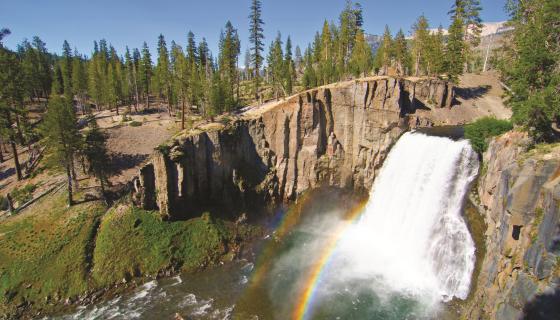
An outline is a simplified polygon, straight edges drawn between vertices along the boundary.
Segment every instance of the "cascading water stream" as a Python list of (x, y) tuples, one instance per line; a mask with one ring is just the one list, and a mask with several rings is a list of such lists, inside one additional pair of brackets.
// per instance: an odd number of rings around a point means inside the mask
[(478, 159), (467, 140), (456, 141), (446, 138), (430, 136), (419, 133), (405, 133), (393, 148), (372, 188), (369, 201), (361, 218), (342, 238), (333, 267), (341, 267), (347, 270), (353, 279), (378, 279), (393, 291), (446, 301), (456, 297), (465, 299), (469, 293), (470, 280), (475, 260), (475, 247), (465, 222), (462, 217), (462, 207), (470, 184), (476, 176), (478, 169)]

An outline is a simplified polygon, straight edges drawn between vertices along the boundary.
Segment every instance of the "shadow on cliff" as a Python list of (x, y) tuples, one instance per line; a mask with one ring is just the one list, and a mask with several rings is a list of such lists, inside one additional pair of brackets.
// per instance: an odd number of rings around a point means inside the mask
[(547, 320), (560, 319), (560, 286), (557, 286), (553, 292), (547, 293), (542, 294), (537, 296), (530, 302), (526, 304), (523, 311), (523, 315), (522, 319), (529, 320)]
[[(241, 125), (219, 133), (217, 137), (212, 138), (206, 133), (202, 134), (199, 141), (195, 143), (190, 142), (185, 148), (186, 159), (182, 160), (185, 165), (181, 168), (170, 166), (171, 170), (183, 170), (183, 180), (180, 184), (182, 192), (172, 187), (176, 198), (170, 206), (174, 220), (188, 219), (208, 212), (214, 217), (230, 220), (238, 218), (244, 214), (249, 218), (260, 215), (266, 210), (270, 212), (271, 195), (266, 191), (276, 188), (275, 181), (265, 181), (270, 171), (263, 158), (258, 152), (252, 134), (258, 137), (258, 133), (250, 133), (247, 126)], [(258, 143), (268, 143), (262, 140)], [(176, 172), (173, 176), (179, 176)]]
[(456, 87), (455, 90), (456, 98), (460, 98), (466, 100), (479, 98), (485, 95), (491, 89), (491, 85), (480, 85), (482, 86), (472, 87)]
[(119, 174), (123, 171), (129, 169), (134, 168), (147, 159), (148, 157), (147, 155), (135, 154), (116, 153), (111, 155), (111, 167), (110, 165), (111, 174), (115, 175)]

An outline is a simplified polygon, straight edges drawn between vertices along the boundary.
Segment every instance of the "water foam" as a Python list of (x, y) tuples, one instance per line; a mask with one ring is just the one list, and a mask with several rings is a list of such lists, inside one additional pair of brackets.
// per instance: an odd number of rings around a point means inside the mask
[[(446, 138), (429, 136), (418, 133), (406, 133), (394, 146), (372, 188), (369, 201), (361, 220), (346, 232), (337, 250), (334, 269), (343, 268), (351, 280), (376, 279), (386, 284), (388, 289), (420, 297), (446, 301), (454, 297), (465, 299), (468, 294), (475, 258), (475, 246), (461, 214), (465, 196), (478, 171), (478, 160), (469, 143), (464, 140), (456, 141)], [(376, 292), (381, 289), (376, 285)]]

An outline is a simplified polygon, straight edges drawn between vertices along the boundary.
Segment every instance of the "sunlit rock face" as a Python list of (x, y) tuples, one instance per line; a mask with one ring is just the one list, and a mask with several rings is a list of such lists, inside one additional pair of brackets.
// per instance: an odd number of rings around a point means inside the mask
[(217, 205), (234, 207), (241, 211), (253, 205), (294, 200), (305, 190), (323, 185), (369, 190), (390, 148), (402, 133), (413, 127), (430, 125), (430, 119), (416, 117), (413, 113), (418, 109), (449, 107), (453, 96), (453, 87), (441, 80), (412, 80), (381, 77), (361, 80), (345, 82), (304, 92), (262, 112), (250, 112), (237, 118), (227, 125), (207, 130), (176, 139), (167, 149), (156, 153), (151, 161), (140, 173), (139, 179), (135, 183), (135, 197), (140, 205), (146, 208), (158, 208), (163, 216), (173, 218), (190, 208)]
[(484, 168), (479, 179), (478, 193), (480, 200), (480, 210), (487, 225), (486, 236), (486, 252), (472, 298), (465, 311), (465, 318), (518, 319), (524, 316), (529, 319), (557, 319), (560, 293), (560, 210), (560, 148), (556, 147), (528, 150), (529, 140), (525, 133), (513, 131), (491, 141), (488, 151), (484, 155)]

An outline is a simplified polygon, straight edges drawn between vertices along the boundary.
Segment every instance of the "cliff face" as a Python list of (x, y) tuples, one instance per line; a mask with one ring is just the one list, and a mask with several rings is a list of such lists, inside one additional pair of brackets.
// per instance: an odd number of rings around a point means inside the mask
[(179, 217), (191, 208), (209, 206), (217, 204), (240, 210), (259, 204), (293, 200), (305, 190), (323, 185), (361, 189), (369, 189), (390, 147), (402, 133), (411, 127), (431, 124), (428, 119), (420, 119), (411, 114), (416, 110), (429, 106), (433, 108), (450, 107), (453, 96), (453, 86), (439, 80), (409, 80), (384, 77), (377, 77), (323, 87), (300, 94), (262, 112), (247, 112), (225, 125), (214, 124), (187, 136), (175, 139), (170, 145), (154, 155), (151, 161), (140, 170), (140, 176), (134, 181), (135, 197), (138, 204), (147, 209), (159, 209), (162, 215), (169, 218)]
[(560, 232), (559, 228), (560, 180), (560, 147), (539, 147), (527, 152), (528, 139), (524, 133), (510, 132), (493, 141), (484, 156), (484, 166), (479, 179), (478, 193), (481, 207), (487, 226), (486, 235), (486, 252), (479, 277), (475, 281), (475, 290), (467, 307), (465, 316), (469, 319), (489, 318), (496, 319), (516, 319), (521, 317), (524, 312), (531, 314), (533, 309), (546, 313), (549, 307), (558, 308), (560, 278)]

